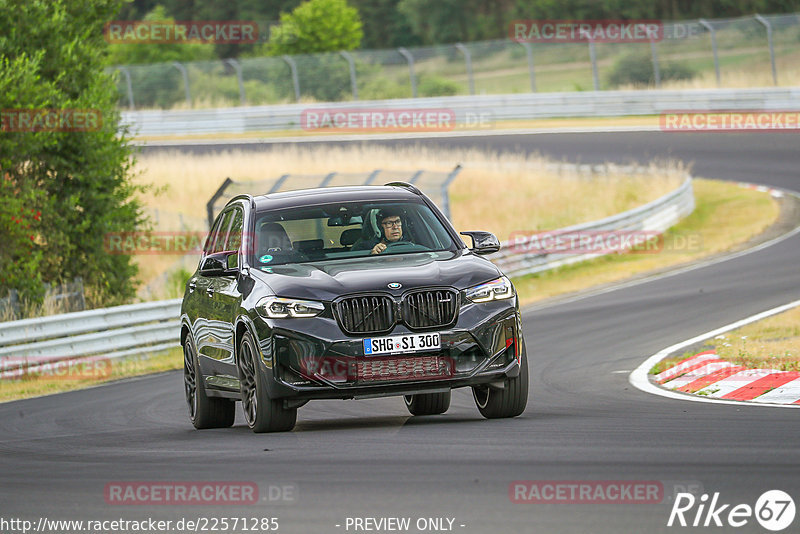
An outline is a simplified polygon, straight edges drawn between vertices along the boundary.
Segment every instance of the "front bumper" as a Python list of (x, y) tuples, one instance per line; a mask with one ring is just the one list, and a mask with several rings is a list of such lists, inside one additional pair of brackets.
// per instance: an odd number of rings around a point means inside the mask
[[(364, 356), (363, 339), (370, 336), (357, 337), (344, 335), (333, 317), (320, 317), (300, 320), (262, 321), (261, 327), (269, 337), (265, 339), (259, 331), (261, 356), (270, 397), (301, 400), (314, 399), (340, 399), (397, 395), (449, 390), (453, 388), (494, 383), (518, 375), (522, 346), (519, 312), (514, 301), (467, 305), (461, 310), (456, 324), (449, 328), (435, 331), (440, 334), (441, 350), (433, 352), (418, 352), (376, 356)], [(394, 336), (412, 333), (402, 325), (398, 325), (389, 335)]]

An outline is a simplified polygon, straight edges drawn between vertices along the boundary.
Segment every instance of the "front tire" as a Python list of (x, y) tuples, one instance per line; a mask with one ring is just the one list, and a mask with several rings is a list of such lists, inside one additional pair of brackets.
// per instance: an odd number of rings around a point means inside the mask
[(515, 417), (523, 413), (527, 405), (529, 382), (526, 352), (523, 348), (519, 376), (512, 378), (506, 379), (503, 389), (495, 389), (488, 387), (473, 386), (473, 395), (479, 411), (486, 419)]
[(184, 375), (185, 393), (191, 422), (196, 429), (225, 428), (232, 426), (235, 420), (235, 402), (221, 398), (208, 397), (206, 393), (203, 379), (191, 334), (187, 334), (183, 345), (184, 357)]
[(245, 419), (251, 430), (256, 433), (290, 431), (295, 427), (297, 408), (287, 409), (283, 407), (283, 401), (270, 399), (267, 393), (258, 359), (258, 354), (251, 334), (246, 332), (241, 341), (237, 364), (240, 381), (240, 388)]
[(446, 392), (409, 395), (404, 396), (405, 403), (407, 408), (412, 415), (436, 415), (444, 413), (448, 410), (451, 399), (451, 391)]

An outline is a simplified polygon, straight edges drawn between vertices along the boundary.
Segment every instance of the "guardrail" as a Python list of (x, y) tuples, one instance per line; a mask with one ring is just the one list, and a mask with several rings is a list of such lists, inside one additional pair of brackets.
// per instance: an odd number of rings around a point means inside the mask
[(181, 299), (143, 303), (0, 323), (0, 377), (15, 376), (40, 369), (60, 362), (94, 358), (115, 359), (179, 346), (180, 316)]
[(744, 111), (767, 110), (783, 111), (800, 110), (800, 87), (775, 88), (692, 90), (662, 90), (538, 93), (503, 95), (461, 96), (401, 99), (316, 104), (294, 104), (196, 110), (177, 110), (125, 111), (121, 113), (121, 123), (130, 127), (133, 134), (140, 136), (213, 134), (300, 130), (302, 111), (323, 108), (328, 111), (361, 109), (380, 110), (419, 110), (442, 109), (451, 110), (455, 117), (455, 130), (471, 124), (476, 128), (492, 129), (498, 120), (537, 119), (560, 117), (602, 117), (656, 115), (671, 111)]
[[(181, 298), (0, 323), (0, 378), (15, 377), (66, 361), (84, 361), (115, 359), (179, 346)], [(598, 221), (568, 227), (558, 232), (572, 232), (591, 230), (641, 230), (663, 232), (694, 210), (694, 201), (691, 177), (687, 177), (679, 188), (650, 203)], [(599, 256), (596, 254), (535, 254), (515, 252), (515, 246), (525, 243), (506, 241), (502, 250), (491, 258), (510, 277), (542, 271)], [(645, 168), (606, 166), (574, 166), (559, 164), (560, 169), (572, 167), (579, 172), (648, 172)]]
[[(695, 206), (691, 176), (688, 176), (679, 188), (645, 205), (599, 220), (560, 229), (551, 233), (563, 236), (578, 235), (582, 232), (618, 231), (623, 232), (637, 231), (662, 233), (693, 211)], [(503, 242), (500, 252), (492, 256), (491, 260), (509, 276), (514, 277), (543, 271), (601, 256), (606, 254), (548, 253), (526, 252), (526, 247), (536, 235), (522, 239)]]

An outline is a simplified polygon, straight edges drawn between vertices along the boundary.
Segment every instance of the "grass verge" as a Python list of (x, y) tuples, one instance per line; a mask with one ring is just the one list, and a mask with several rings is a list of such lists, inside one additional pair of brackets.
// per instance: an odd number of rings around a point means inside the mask
[(800, 371), (800, 306), (790, 310), (747, 325), (704, 341), (701, 348), (662, 360), (651, 369), (650, 374), (657, 374), (700, 352), (714, 349), (718, 358), (729, 361), (734, 364), (754, 369), (770, 369), (784, 371)]
[(178, 347), (156, 353), (135, 358), (129, 358), (104, 362), (108, 367), (109, 372), (99, 374), (106, 375), (102, 378), (91, 378), (92, 373), (80, 373), (60, 372), (57, 366), (52, 373), (43, 373), (14, 380), (0, 379), (0, 402), (27, 398), (58, 393), (85, 388), (117, 380), (182, 368), (183, 362), (182, 349)]
[(664, 248), (660, 253), (610, 255), (570, 266), (516, 279), (515, 284), (523, 305), (604, 284), (615, 282), (641, 274), (698, 260), (730, 249), (761, 233), (776, 220), (779, 214), (779, 206), (769, 195), (724, 182), (704, 179), (694, 179), (696, 207), (694, 212), (665, 234)]

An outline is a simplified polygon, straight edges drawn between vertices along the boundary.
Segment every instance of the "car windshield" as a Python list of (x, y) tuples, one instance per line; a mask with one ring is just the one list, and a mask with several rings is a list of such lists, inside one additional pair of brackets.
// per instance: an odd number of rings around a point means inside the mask
[(251, 264), (258, 267), (362, 257), (449, 250), (454, 248), (454, 242), (442, 223), (426, 204), (420, 202), (374, 202), (340, 203), (257, 212), (255, 224), (256, 244)]

